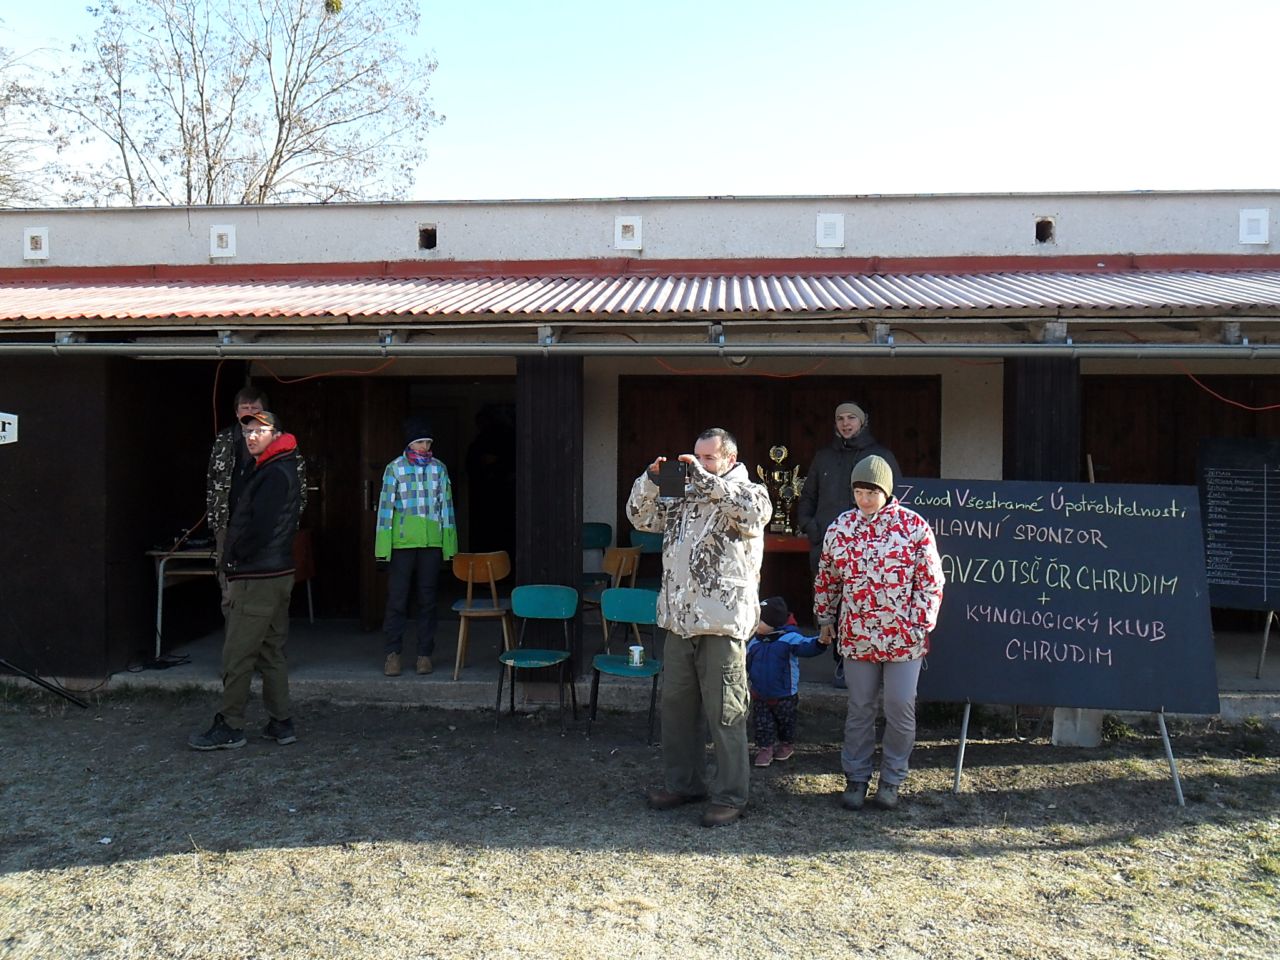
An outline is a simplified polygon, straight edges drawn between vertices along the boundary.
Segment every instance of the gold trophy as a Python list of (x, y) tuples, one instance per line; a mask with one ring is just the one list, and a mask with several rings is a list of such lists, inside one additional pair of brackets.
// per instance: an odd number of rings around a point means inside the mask
[(794, 527), (791, 521), (791, 511), (795, 501), (799, 497), (803, 487), (804, 480), (800, 475), (799, 465), (789, 469), (782, 465), (787, 458), (789, 449), (783, 445), (775, 445), (769, 449), (769, 457), (773, 464), (772, 468), (767, 471), (761, 466), (757, 464), (757, 474), (769, 490), (773, 504), (773, 517), (767, 529), (771, 532), (790, 535), (794, 533)]

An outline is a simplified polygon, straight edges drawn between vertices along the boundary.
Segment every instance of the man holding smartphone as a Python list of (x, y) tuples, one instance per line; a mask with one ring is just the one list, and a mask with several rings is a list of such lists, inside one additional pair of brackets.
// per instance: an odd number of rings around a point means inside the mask
[[(744, 651), (760, 620), (758, 587), (765, 531), (773, 510), (766, 488), (752, 481), (746, 467), (737, 462), (737, 443), (723, 428), (710, 428), (698, 436), (693, 452), (676, 458), (687, 470), (684, 486), (657, 483), (669, 458), (659, 456), (634, 483), (627, 504), (628, 517), (639, 531), (663, 533), (663, 573), (656, 620), (666, 631), (662, 709), (662, 742), (666, 786), (648, 791), (647, 800), (652, 809), (668, 810), (709, 797), (701, 825), (712, 827), (738, 820), (747, 801), (749, 774), (747, 723), (749, 700)], [(708, 784), (704, 743), (699, 721), (704, 719), (711, 734), (716, 773)]]

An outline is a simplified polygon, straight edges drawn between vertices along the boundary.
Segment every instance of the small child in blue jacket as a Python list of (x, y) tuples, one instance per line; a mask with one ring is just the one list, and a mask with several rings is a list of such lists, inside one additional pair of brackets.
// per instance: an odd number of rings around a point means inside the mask
[(760, 617), (755, 636), (748, 643), (746, 657), (757, 750), (754, 761), (755, 767), (767, 767), (775, 760), (784, 761), (793, 755), (798, 712), (799, 657), (813, 657), (824, 651), (820, 637), (805, 637), (794, 623), (783, 597), (772, 597), (762, 602)]

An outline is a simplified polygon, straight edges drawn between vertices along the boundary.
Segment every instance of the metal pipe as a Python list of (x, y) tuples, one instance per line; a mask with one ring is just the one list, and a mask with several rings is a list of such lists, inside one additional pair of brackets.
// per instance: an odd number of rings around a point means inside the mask
[(909, 344), (839, 343), (650, 343), (437, 343), (153, 343), (100, 342), (48, 343), (0, 341), (0, 355), (33, 356), (115, 356), (180, 359), (388, 358), (570, 356), (599, 357), (677, 356), (727, 359), (741, 357), (1000, 358), (1031, 357), (1137, 359), (1164, 358), (1195, 359), (1280, 359), (1280, 344), (1133, 344), (989, 343)]

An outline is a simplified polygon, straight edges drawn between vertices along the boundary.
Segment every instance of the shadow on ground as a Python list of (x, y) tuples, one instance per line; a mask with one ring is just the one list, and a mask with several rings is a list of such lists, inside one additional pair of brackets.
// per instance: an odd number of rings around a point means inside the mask
[[(1241, 827), (1274, 813), (1280, 786), (1280, 734), (1206, 724), (1177, 731), (1174, 741), (1188, 806), (1177, 807), (1160, 739), (1149, 731), (1090, 751), (976, 736), (968, 750), (961, 794), (951, 794), (956, 748), (953, 728), (922, 730), (902, 808), (894, 812), (847, 813), (838, 807), (840, 715), (825, 710), (802, 711), (801, 743), (794, 759), (754, 773), (749, 814), (741, 823), (712, 831), (699, 828), (697, 806), (660, 814), (645, 808), (642, 791), (660, 780), (660, 750), (644, 745), (645, 717), (632, 713), (602, 714), (588, 740), (583, 715), (562, 734), (553, 712), (502, 717), (495, 732), (492, 712), (308, 704), (297, 718), (300, 740), (289, 747), (253, 737), (243, 749), (200, 754), (184, 747), (188, 733), (206, 727), (215, 705), (208, 693), (115, 695), (82, 710), (43, 693), (10, 693), (0, 704), (0, 808), (6, 828), (0, 840), (0, 873), (125, 862), (188, 852), (299, 848), (387, 841), (444, 842), (462, 846), (733, 854), (811, 855), (829, 851), (911, 850), (980, 858), (1017, 848), (1091, 846), (1209, 823)], [(251, 713), (252, 734), (266, 719)]]

